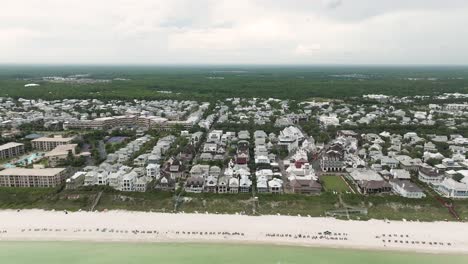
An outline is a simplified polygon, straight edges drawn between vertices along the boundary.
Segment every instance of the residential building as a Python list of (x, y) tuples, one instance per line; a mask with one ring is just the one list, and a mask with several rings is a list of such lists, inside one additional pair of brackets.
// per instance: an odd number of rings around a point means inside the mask
[(75, 156), (76, 152), (77, 144), (66, 144), (64, 145), (59, 145), (52, 150), (45, 154), (45, 158), (49, 159), (48, 160), (49, 166), (54, 167), (58, 165), (69, 157), (69, 155)]
[(411, 179), (410, 172), (404, 169), (392, 169), (391, 168), (390, 173), (394, 179), (407, 180)]
[(344, 151), (342, 145), (338, 144), (334, 144), (321, 156), (320, 163), (321, 169), (325, 172), (340, 172), (345, 170), (346, 166), (344, 158)]
[(268, 184), (269, 192), (275, 194), (281, 194), (283, 191), (283, 182), (281, 179), (275, 178), (271, 180), (267, 182), (269, 183)]
[(241, 175), (240, 181), (240, 185), (239, 192), (243, 193), (247, 193), (251, 191), (252, 186), (252, 182), (248, 176), (246, 175)]
[(6, 159), (22, 155), (25, 153), (24, 144), (20, 143), (12, 142), (8, 143), (7, 143), (0, 146), (0, 159)]
[(38, 169), (16, 168), (10, 168), (0, 171), (0, 187), (37, 187), (48, 188), (57, 186), (64, 182), (66, 172), (66, 168), (58, 168)]
[(445, 176), (440, 171), (435, 168), (428, 166), (424, 166), (419, 169), (418, 176), (419, 180), (426, 183), (430, 184), (434, 184), (436, 185), (442, 182)]
[(409, 156), (408, 158), (402, 159), (399, 160), (402, 168), (409, 171), (418, 171), (420, 167), (421, 167), (423, 163), (421, 159), (415, 158), (417, 159), (411, 159)]
[(468, 184), (464, 182), (459, 182), (451, 178), (444, 178), (444, 180), (438, 184), (436, 185), (435, 189), (441, 194), (445, 197), (450, 198), (468, 198)]
[(217, 177), (211, 176), (211, 175), (207, 177), (206, 177), (204, 185), (204, 192), (215, 193), (216, 193), (217, 189), (217, 184), (218, 180)]
[(234, 177), (229, 179), (229, 193), (231, 193), (235, 194), (239, 192), (239, 180), (236, 178)]
[(306, 194), (320, 194), (322, 188), (321, 184), (311, 178), (299, 178), (295, 177), (290, 181), (289, 185), (293, 193)]
[(258, 193), (265, 193), (269, 191), (268, 186), (268, 180), (266, 176), (261, 176), (257, 178), (257, 184), (256, 189)]
[(381, 165), (383, 166), (387, 166), (391, 168), (391, 169), (396, 168), (398, 167), (399, 163), (400, 162), (396, 159), (391, 157), (383, 156), (381, 159)]
[(146, 192), (149, 181), (150, 182), (149, 178), (145, 177), (138, 177), (136, 180), (134, 187), (134, 191), (139, 192)]
[(158, 164), (152, 164), (154, 163), (150, 164), (146, 167), (146, 175), (149, 177), (158, 179), (160, 175), (160, 165)]
[(423, 190), (413, 183), (406, 180), (394, 179), (389, 181), (389, 182), (392, 187), (394, 192), (403, 197), (408, 198), (422, 198), (426, 196), (423, 191)]
[(159, 179), (156, 183), (155, 188), (156, 190), (165, 191), (173, 191), (175, 188), (175, 180), (173, 180), (168, 174), (167, 176), (163, 176), (159, 178)]
[(32, 147), (34, 149), (45, 151), (50, 151), (60, 145), (71, 144), (74, 138), (72, 137), (66, 137), (66, 138), (59, 136), (55, 136), (57, 137), (43, 137), (35, 139), (31, 141)]
[(220, 177), (218, 181), (217, 190), (218, 193), (227, 193), (229, 189), (229, 179), (231, 179), (227, 176), (222, 176), (224, 177)]
[(379, 193), (390, 192), (392, 188), (390, 184), (388, 182), (384, 181), (379, 181), (373, 180), (367, 181), (368, 180), (363, 180), (358, 182), (358, 186), (362, 194), (374, 194)]
[(199, 193), (203, 192), (204, 186), (204, 178), (199, 176), (192, 176), (188, 178), (185, 185), (185, 191), (191, 193)]

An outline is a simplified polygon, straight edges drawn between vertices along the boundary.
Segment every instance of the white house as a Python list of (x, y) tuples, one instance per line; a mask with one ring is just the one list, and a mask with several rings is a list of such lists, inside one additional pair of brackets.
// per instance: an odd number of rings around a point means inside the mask
[(131, 172), (124, 175), (122, 179), (121, 190), (122, 191), (134, 191), (135, 185), (137, 178), (137, 173), (133, 171), (131, 171)]
[(268, 183), (269, 192), (271, 193), (278, 194), (282, 193), (283, 189), (283, 181), (280, 179), (275, 178), (271, 180)]
[(407, 180), (411, 179), (410, 172), (404, 169), (391, 169), (390, 172), (394, 179)]
[(423, 166), (419, 169), (418, 176), (419, 180), (423, 182), (436, 185), (442, 182), (444, 178), (444, 175), (436, 169), (432, 167), (427, 166)]
[(436, 190), (441, 194), (446, 197), (451, 198), (468, 198), (468, 184), (464, 182), (458, 182), (451, 178), (445, 178), (441, 183), (436, 186)]
[(240, 182), (240, 186), (239, 191), (242, 193), (247, 193), (251, 191), (252, 182), (248, 176), (246, 175), (241, 175)]
[(384, 155), (381, 159), (381, 165), (383, 166), (387, 166), (391, 168), (395, 168), (398, 167), (399, 163), (399, 161), (393, 158), (385, 156)]
[(146, 174), (149, 178), (150, 177), (158, 179), (160, 175), (160, 165), (158, 164), (149, 164), (146, 168)]
[(389, 181), (389, 182), (392, 187), (394, 192), (403, 197), (408, 198), (422, 198), (426, 196), (422, 190), (422, 189), (418, 187), (418, 186), (411, 182), (406, 180), (405, 180), (394, 179)]
[(238, 179), (233, 177), (234, 178), (229, 179), (229, 193), (238, 193), (239, 191), (239, 181)]
[(257, 180), (257, 184), (256, 188), (258, 193), (264, 193), (269, 191), (268, 188), (268, 181), (267, 177), (262, 175), (263, 176), (258, 177)]

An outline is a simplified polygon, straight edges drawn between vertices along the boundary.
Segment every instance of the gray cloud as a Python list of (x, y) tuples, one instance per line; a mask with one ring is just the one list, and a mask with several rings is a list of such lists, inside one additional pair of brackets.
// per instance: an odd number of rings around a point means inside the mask
[(171, 0), (99, 0), (3, 0), (0, 26), (0, 63), (141, 63), (145, 64), (182, 63), (322, 63), (384, 64), (388, 63), (409, 64), (468, 64), (468, 27), (468, 2), (463, 0), (278, 0)]
[(324, 2), (327, 7), (331, 9), (333, 9), (337, 8), (343, 4), (342, 0), (325, 0)]

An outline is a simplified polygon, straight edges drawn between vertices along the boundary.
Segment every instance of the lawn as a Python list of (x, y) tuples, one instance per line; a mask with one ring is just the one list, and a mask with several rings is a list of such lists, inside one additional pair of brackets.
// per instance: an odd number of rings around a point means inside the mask
[(334, 191), (338, 192), (343, 193), (347, 191), (350, 191), (345, 181), (339, 176), (324, 176), (320, 177), (320, 179), (321, 183), (322, 181), (323, 186), (326, 191)]

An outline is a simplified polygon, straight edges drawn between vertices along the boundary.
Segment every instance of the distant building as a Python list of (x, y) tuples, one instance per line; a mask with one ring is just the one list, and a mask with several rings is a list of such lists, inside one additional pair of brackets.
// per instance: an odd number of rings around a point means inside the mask
[(0, 159), (6, 159), (22, 155), (25, 151), (24, 146), (25, 145), (21, 143), (9, 142), (11, 143), (7, 143), (0, 146)]
[(45, 151), (50, 151), (60, 145), (71, 144), (71, 143), (74, 138), (72, 137), (62, 138), (64, 137), (42, 137), (32, 140), (31, 142), (33, 149), (35, 149)]
[(343, 147), (339, 144), (334, 144), (321, 156), (320, 163), (321, 169), (325, 172), (340, 172), (345, 170), (346, 166), (344, 159), (344, 152)]
[(51, 151), (45, 154), (45, 156), (48, 160), (49, 161), (49, 165), (53, 167), (57, 166), (59, 163), (67, 159), (69, 155), (76, 155), (75, 148), (76, 150), (77, 144), (66, 144), (64, 145), (60, 145), (56, 147)]

